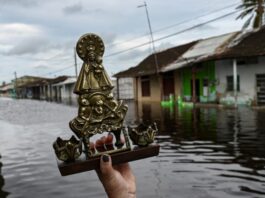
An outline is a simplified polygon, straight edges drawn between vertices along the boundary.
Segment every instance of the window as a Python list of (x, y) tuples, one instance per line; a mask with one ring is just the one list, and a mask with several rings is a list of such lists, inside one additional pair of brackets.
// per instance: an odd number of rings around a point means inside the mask
[(150, 96), (150, 80), (149, 76), (142, 76), (141, 79), (142, 96), (145, 97)]
[[(234, 91), (234, 83), (233, 76), (227, 76), (227, 91)], [(240, 91), (240, 78), (238, 74), (237, 79), (237, 91)]]

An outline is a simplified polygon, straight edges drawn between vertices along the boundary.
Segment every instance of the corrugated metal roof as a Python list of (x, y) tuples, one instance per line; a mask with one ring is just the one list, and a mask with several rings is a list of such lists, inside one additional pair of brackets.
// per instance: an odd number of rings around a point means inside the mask
[(235, 35), (237, 33), (233, 32), (235, 33), (231, 33), (214, 37), (209, 38), (201, 40), (190, 49), (186, 52), (184, 53), (182, 57), (185, 59), (188, 59), (201, 56), (205, 56), (210, 55), (215, 53), (217, 49), (218, 48), (229, 39)]
[(71, 84), (76, 82), (76, 77), (68, 77), (66, 80), (52, 85), (53, 86), (58, 86), (62, 85)]
[(163, 68), (161, 68), (161, 72), (165, 72), (181, 68), (189, 65), (195, 62), (200, 60), (202, 58), (206, 58), (204, 57), (210, 56), (220, 51), (220, 47), (224, 47), (222, 46), (230, 39), (236, 37), (234, 36), (238, 34), (238, 32), (233, 32), (235, 33), (230, 33), (218, 36), (200, 40), (193, 46), (188, 50), (177, 60), (167, 66)]
[[(206, 61), (216, 60), (221, 59), (238, 58), (242, 57), (265, 56), (265, 25), (257, 30), (253, 30), (249, 32), (238, 32), (230, 33), (218, 36), (200, 40), (193, 43), (186, 49), (176, 55), (174, 53), (168, 62), (168, 57), (164, 57), (163, 62), (165, 63), (160, 66), (160, 72), (166, 72), (171, 71), (177, 69)], [(153, 74), (155, 70), (153, 62), (147, 61), (149, 59), (145, 58), (139, 65), (135, 67), (129, 68), (128, 70), (120, 72), (113, 76), (118, 77), (133, 77), (137, 76)], [(166, 55), (169, 53), (166, 49), (162, 54)], [(179, 46), (176, 47), (171, 49), (178, 49)], [(151, 55), (147, 58), (151, 59)], [(158, 63), (160, 60), (158, 57)]]

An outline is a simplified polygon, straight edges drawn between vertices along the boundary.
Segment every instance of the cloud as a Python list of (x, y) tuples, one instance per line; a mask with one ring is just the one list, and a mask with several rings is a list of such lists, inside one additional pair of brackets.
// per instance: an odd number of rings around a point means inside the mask
[(8, 23), (6, 24), (0, 24), (0, 43), (3, 44), (7, 44), (14, 43), (24, 38), (24, 37), (28, 37), (40, 35), (42, 34), (42, 31), (40, 27), (26, 24), (20, 23)]
[(147, 48), (143, 49), (135, 49), (131, 51), (127, 52), (126, 52), (123, 54), (118, 55), (118, 60), (122, 61), (126, 61), (130, 62), (136, 59), (139, 59), (144, 58), (149, 54), (151, 54), (150, 49), (148, 46)]
[(42, 65), (37, 65), (33, 66), (33, 69), (36, 70), (40, 70), (41, 71), (51, 69), (49, 66), (45, 65), (40, 64)]
[(31, 54), (35, 54), (40, 52), (44, 52), (48, 50), (50, 46), (50, 44), (47, 40), (47, 39), (40, 37), (30, 37), (32, 38), (27, 38), (18, 43), (11, 48), (7, 53), (7, 55), (16, 55)]
[(34, 54), (39, 52), (42, 50), (47, 50), (50, 44), (49, 43), (46, 38), (45, 33), (41, 28), (37, 26), (19, 23), (12, 23), (8, 24), (0, 24), (0, 44), (4, 46), (0, 48), (0, 53), (2, 54), (11, 55), (15, 55), (30, 54), (28, 53)]
[(80, 14), (87, 13), (91, 14), (92, 13), (96, 13), (101, 11), (101, 9), (95, 9), (89, 10), (85, 9), (85, 5), (84, 7), (80, 2), (78, 3), (64, 7), (63, 9), (63, 13), (66, 15)]
[(34, 0), (0, 0), (0, 5), (8, 5), (6, 6), (14, 5), (26, 7), (32, 7), (37, 5), (38, 3), (38, 1)]
[(25, 24), (19, 23), (12, 23), (8, 24), (0, 24), (0, 54), (9, 56), (16, 55), (33, 55), (41, 53), (43, 54), (48, 52), (49, 53), (56, 51), (66, 51), (70, 47), (71, 43), (63, 41), (59, 42), (59, 41), (52, 42), (47, 32), (42, 28), (38, 26), (34, 25)]
[(161, 43), (157, 46), (156, 47), (157, 50), (155, 51), (159, 51), (157, 52), (162, 51), (163, 51), (167, 49), (175, 46), (175, 45), (169, 42), (163, 42)]
[(66, 15), (69, 14), (74, 14), (79, 13), (83, 11), (83, 7), (81, 3), (79, 1), (79, 3), (68, 6), (67, 5), (64, 9), (63, 7), (63, 11)]

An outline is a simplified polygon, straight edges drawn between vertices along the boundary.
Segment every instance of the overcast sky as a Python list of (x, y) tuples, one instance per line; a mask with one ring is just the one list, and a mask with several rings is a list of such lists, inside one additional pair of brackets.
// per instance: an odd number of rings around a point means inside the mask
[[(75, 75), (73, 53), (73, 49), (80, 36), (86, 33), (90, 32), (98, 34), (104, 40), (106, 49), (103, 59), (103, 64), (110, 75), (136, 65), (145, 57), (152, 52), (150, 45), (145, 45), (141, 47), (118, 54), (114, 55), (113, 54), (150, 41), (150, 36), (144, 7), (138, 9), (137, 6), (142, 5), (144, 1), (138, 0), (59, 0), (0, 0), (0, 83), (4, 81), (8, 82), (14, 78), (14, 72), (16, 71), (18, 77), (25, 75), (29, 75), (51, 77), (62, 75)], [(188, 28), (234, 11), (241, 1), (237, 0), (146, 0), (147, 4), (155, 39), (175, 33)], [(238, 12), (229, 16), (171, 37), (159, 41), (155, 43), (157, 51), (195, 40), (240, 30), (244, 21), (235, 20)], [(81, 62), (78, 57), (78, 65), (80, 70)]]

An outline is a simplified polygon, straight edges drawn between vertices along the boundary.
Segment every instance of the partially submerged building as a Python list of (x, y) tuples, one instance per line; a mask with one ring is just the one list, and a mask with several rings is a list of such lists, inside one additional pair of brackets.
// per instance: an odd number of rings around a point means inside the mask
[[(58, 102), (62, 102), (68, 104), (76, 104), (76, 95), (73, 94), (73, 91), (76, 80), (76, 77), (66, 76), (59, 76), (55, 78), (47, 78), (31, 76), (23, 76), (13, 81), (12, 88), (14, 93), (16, 93), (16, 98), (27, 99), (34, 99), (50, 101)], [(3, 91), (8, 88), (2, 87), (0, 91), (2, 95), (6, 93)], [(3, 88), (2, 92), (1, 91)]]
[(76, 77), (67, 77), (64, 79), (57, 83), (53, 83), (52, 86), (53, 94), (54, 92), (53, 97), (55, 101), (60, 102), (67, 104), (76, 104), (77, 102), (77, 95), (73, 93), (74, 88), (76, 80)]
[(142, 61), (135, 67), (129, 68), (128, 70), (120, 72), (114, 75), (117, 79), (117, 88), (121, 89), (122, 85), (122, 79), (127, 78), (133, 78), (133, 83), (134, 97), (136, 100), (147, 101), (159, 101), (164, 99), (169, 98), (170, 94), (179, 93), (180, 87), (178, 81), (180, 80), (178, 71), (161, 72), (161, 69), (165, 67), (173, 62), (177, 59), (181, 57), (183, 53), (185, 53), (189, 48), (193, 46), (196, 42), (192, 42), (187, 44), (171, 48), (164, 51), (159, 52), (156, 54), (158, 61), (158, 68), (156, 68), (154, 54), (147, 57)]
[(162, 101), (171, 99), (175, 101), (179, 100), (183, 101), (205, 103), (237, 104), (248, 105), (265, 105), (265, 26), (260, 29), (249, 32), (237, 32), (200, 40), (176, 47), (157, 53), (158, 65), (158, 69), (156, 69), (153, 54), (147, 57), (135, 67), (129, 69), (118, 73), (114, 75), (119, 82), (122, 78), (129, 77), (134, 78), (134, 86), (135, 100), (140, 101)]
[(1, 86), (0, 87), (0, 97), (7, 97), (14, 98), (15, 96), (15, 94), (14, 83), (9, 83), (5, 84)]

